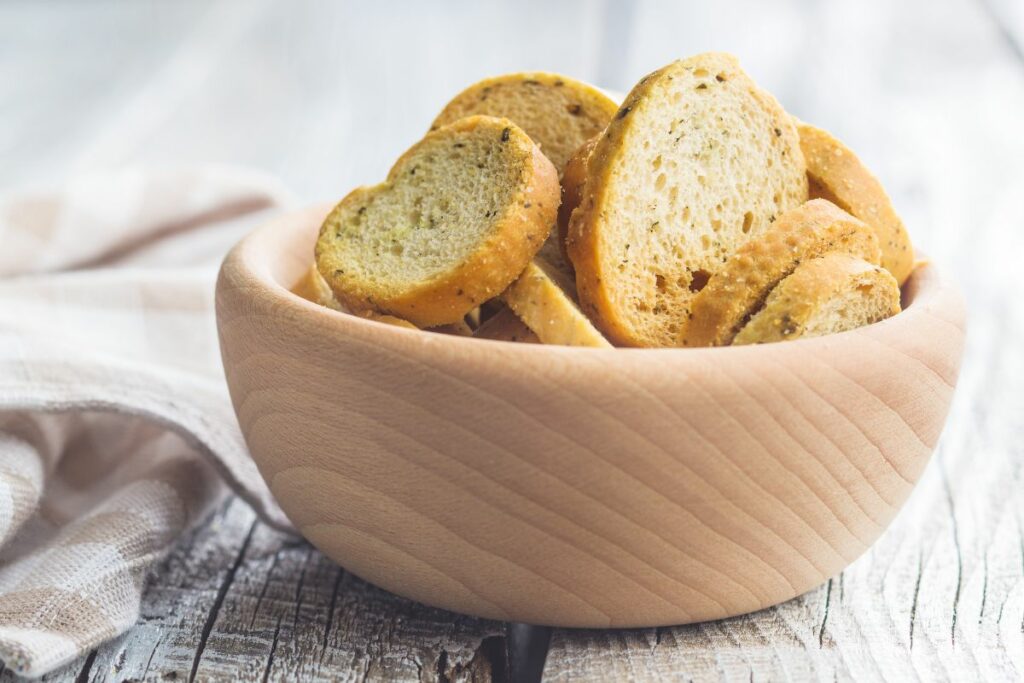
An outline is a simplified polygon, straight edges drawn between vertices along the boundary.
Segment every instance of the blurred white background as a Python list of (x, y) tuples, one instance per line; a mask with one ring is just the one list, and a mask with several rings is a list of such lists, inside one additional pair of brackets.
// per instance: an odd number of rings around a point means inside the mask
[(275, 175), (305, 200), (330, 200), (382, 177), (399, 153), (420, 137), (439, 108), (462, 87), (484, 76), (524, 69), (558, 71), (624, 92), (644, 74), (676, 58), (711, 49), (736, 52), (746, 69), (795, 115), (833, 131), (855, 149), (885, 182), (919, 247), (961, 278), (975, 304), (991, 303), (994, 290), (1013, 285), (1018, 253), (1024, 244), (1024, 3), (1019, 0), (888, 0), (680, 2), (545, 1), (363, 2), (176, 1), (23, 0), (0, 3), (0, 191), (58, 184), (81, 173), (121, 166), (213, 162), (254, 166)]

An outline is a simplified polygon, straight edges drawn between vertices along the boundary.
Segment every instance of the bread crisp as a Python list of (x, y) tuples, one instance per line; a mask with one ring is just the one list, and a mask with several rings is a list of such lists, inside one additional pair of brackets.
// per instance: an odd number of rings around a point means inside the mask
[(569, 224), (573, 211), (577, 208), (582, 198), (589, 159), (600, 137), (594, 136), (582, 144), (570, 158), (562, 171), (561, 184), (561, 203), (558, 210), (558, 222), (557, 241), (564, 260), (571, 265), (566, 246)]
[(798, 126), (801, 147), (807, 164), (810, 196), (827, 199), (851, 214), (867, 223), (876, 231), (881, 250), (881, 265), (892, 273), (901, 286), (913, 270), (914, 252), (907, 232), (882, 185), (851, 150), (825, 130), (800, 122)]
[(469, 115), (480, 114), (503, 117), (514, 121), (538, 144), (560, 173), (570, 157), (582, 143), (603, 130), (618, 109), (618, 104), (599, 90), (583, 82), (558, 74), (539, 72), (523, 72), (503, 75), (481, 81), (465, 89), (448, 103), (432, 124), (432, 130)]
[(773, 289), (761, 310), (752, 317), (733, 339), (733, 345), (773, 342), (842, 332), (883, 320), (900, 312), (900, 290), (895, 278), (883, 268), (847, 254), (831, 253), (802, 263)]
[(483, 339), (540, 344), (540, 340), (532, 330), (506, 306), (486, 321), (474, 332), (473, 337)]
[(291, 290), (295, 294), (311, 302), (340, 311), (345, 311), (335, 297), (329, 286), (319, 272), (314, 263)]
[(393, 326), (416, 330), (420, 329), (414, 324), (406, 320), (391, 315), (378, 313), (371, 311), (367, 311), (359, 314), (360, 316), (373, 321)]
[(542, 343), (574, 346), (607, 347), (611, 346), (574, 302), (572, 282), (557, 270), (540, 259), (536, 259), (508, 289), (502, 296), (508, 306), (538, 337)]
[(806, 170), (795, 125), (774, 98), (757, 87), (731, 55), (708, 53), (673, 63), (645, 77), (632, 90), (598, 142), (589, 162), (583, 200), (572, 216), (567, 249), (575, 269), (581, 306), (614, 344), (633, 346), (671, 346), (676, 344), (683, 324), (689, 317), (691, 299), (739, 246), (764, 232), (778, 215), (807, 201)]
[(334, 208), (323, 223), (315, 250), (317, 268), (343, 306), (357, 312), (372, 311), (394, 315), (424, 328), (460, 321), (472, 309), (506, 289), (524, 269), (543, 244), (555, 219), (560, 191), (555, 168), (526, 134), (510, 120), (474, 115), (433, 131), (399, 158), (383, 184), (354, 190)]
[(785, 213), (758, 239), (747, 242), (738, 249), (692, 301), (692, 317), (682, 328), (679, 346), (727, 346), (741, 327), (756, 312), (775, 285), (788, 275), (802, 262), (830, 252), (842, 252), (856, 256), (874, 264), (879, 264), (880, 256), (877, 238), (869, 226), (824, 199), (815, 199)]

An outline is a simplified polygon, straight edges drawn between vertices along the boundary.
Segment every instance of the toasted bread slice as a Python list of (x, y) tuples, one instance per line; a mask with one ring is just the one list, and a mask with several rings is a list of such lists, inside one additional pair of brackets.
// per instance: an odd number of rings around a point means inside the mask
[(692, 301), (692, 318), (683, 325), (680, 340), (681, 346), (715, 346), (728, 345), (739, 330), (764, 301), (775, 285), (792, 272), (802, 262), (830, 252), (843, 252), (878, 265), (880, 258), (878, 242), (874, 232), (868, 225), (823, 199), (815, 199), (785, 213), (758, 239), (747, 242), (738, 249)]
[(474, 331), (468, 321), (464, 319), (457, 322), (431, 328), (428, 328), (428, 331), (455, 336), (462, 336), (466, 337), (473, 336)]
[(372, 311), (366, 311), (359, 314), (360, 316), (374, 321), (393, 326), (416, 330), (420, 329), (415, 324), (403, 319), (392, 315), (379, 313)]
[(571, 265), (566, 245), (569, 224), (572, 213), (580, 203), (586, 178), (587, 166), (590, 157), (600, 137), (595, 135), (580, 146), (567, 162), (562, 172), (561, 183), (561, 203), (558, 210), (558, 244), (564, 260)]
[(456, 322), (481, 303), (501, 293), (520, 274), (541, 247), (555, 219), (560, 193), (556, 169), (522, 130), (509, 120), (475, 115), (436, 130), (408, 150), (393, 166), (385, 183), (353, 191), (340, 202), (324, 221), (315, 249), (318, 269), (340, 302), (351, 310), (389, 313), (424, 328)]
[[(477, 114), (505, 117), (515, 122), (533, 139), (561, 174), (568, 160), (580, 145), (603, 130), (617, 110), (618, 104), (599, 90), (585, 83), (562, 75), (539, 72), (523, 72), (509, 74), (483, 80), (464, 90), (448, 103), (432, 124), (432, 130), (468, 115)], [(571, 273), (571, 267), (565, 254), (563, 243), (553, 225), (541, 254), (547, 262), (562, 272)]]
[(914, 267), (914, 251), (907, 232), (882, 185), (850, 149), (826, 131), (801, 122), (798, 126), (801, 147), (807, 164), (810, 196), (827, 199), (846, 211), (870, 225), (876, 232), (881, 250), (881, 265), (892, 273), (900, 285), (904, 283)]
[(509, 308), (505, 307), (486, 321), (472, 335), (477, 338), (505, 341), (531, 343), (540, 344), (540, 340), (534, 332), (520, 319)]
[(480, 81), (460, 93), (448, 103), (432, 124), (432, 130), (469, 115), (480, 114), (508, 118), (517, 124), (540, 146), (542, 151), (561, 172), (569, 158), (581, 144), (603, 130), (617, 110), (618, 105), (604, 93), (590, 85), (562, 75), (538, 72), (508, 74)]
[(733, 344), (738, 345), (782, 341), (842, 332), (883, 320), (900, 312), (900, 289), (893, 275), (883, 268), (847, 254), (830, 253), (802, 263), (773, 289), (761, 310), (754, 315), (734, 338)]
[(291, 291), (295, 294), (309, 301), (340, 311), (345, 311), (335, 297), (329, 286), (319, 272), (315, 264), (309, 269)]
[(606, 347), (611, 346), (574, 302), (571, 280), (566, 279), (563, 274), (540, 259), (536, 259), (508, 289), (502, 296), (508, 306), (538, 337), (542, 343), (575, 346)]
[(682, 324), (689, 318), (691, 299), (739, 246), (765, 231), (777, 216), (807, 200), (806, 170), (795, 125), (774, 98), (757, 87), (730, 55), (708, 53), (673, 63), (645, 77), (632, 90), (598, 142), (589, 160), (583, 200), (572, 217), (567, 248), (575, 269), (581, 305), (613, 343), (632, 346), (670, 346), (676, 344)]
[(563, 169), (561, 180), (562, 192), (562, 199), (558, 212), (558, 224), (564, 240), (568, 230), (569, 219), (573, 211), (580, 203), (586, 178), (587, 168), (589, 159), (601, 136), (594, 136), (583, 143), (570, 158)]

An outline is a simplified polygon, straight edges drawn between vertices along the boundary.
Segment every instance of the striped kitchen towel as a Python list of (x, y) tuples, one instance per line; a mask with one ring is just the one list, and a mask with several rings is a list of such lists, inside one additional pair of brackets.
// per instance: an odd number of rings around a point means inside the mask
[(235, 241), (290, 198), (275, 182), (244, 169), (206, 168), (154, 172), (127, 170), (79, 180), (59, 192), (19, 192), (0, 198), (0, 660), (21, 675), (39, 676), (77, 657), (136, 623), (146, 570), (226, 493), (225, 481), (275, 527), (288, 527), (249, 458), (228, 399), (221, 367), (213, 317), (213, 288), (218, 262)]

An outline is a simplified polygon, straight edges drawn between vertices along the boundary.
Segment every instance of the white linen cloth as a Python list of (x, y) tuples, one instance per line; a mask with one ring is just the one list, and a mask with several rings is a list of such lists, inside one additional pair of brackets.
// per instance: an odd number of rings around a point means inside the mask
[(147, 570), (227, 492), (225, 482), (274, 526), (288, 527), (248, 456), (224, 384), (213, 313), (214, 283), (220, 259), (242, 235), (292, 199), (272, 180), (245, 169), (203, 168), (158, 171), (125, 170), (82, 179), (57, 192), (19, 192), (0, 197), (0, 660), (22, 675), (39, 677), (130, 628), (137, 620)]

